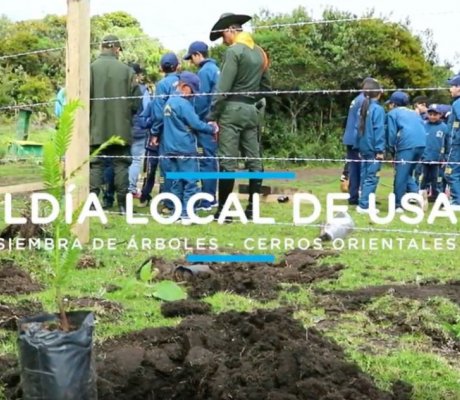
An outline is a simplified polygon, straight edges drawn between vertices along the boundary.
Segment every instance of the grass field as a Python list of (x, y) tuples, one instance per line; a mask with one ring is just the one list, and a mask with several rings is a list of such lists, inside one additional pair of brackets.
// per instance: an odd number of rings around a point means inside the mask
[[(460, 343), (460, 306), (442, 295), (417, 299), (393, 295), (391, 290), (374, 298), (358, 309), (345, 308), (338, 312), (330, 312), (337, 303), (333, 294), (339, 291), (352, 290), (388, 284), (418, 284), (428, 281), (440, 283), (458, 279), (459, 263), (458, 259), (459, 237), (444, 234), (459, 231), (458, 226), (439, 218), (432, 226), (426, 222), (411, 227), (396, 219), (389, 225), (381, 226), (371, 223), (368, 217), (359, 215), (351, 208), (351, 214), (358, 228), (352, 235), (353, 245), (359, 248), (343, 249), (337, 257), (323, 259), (323, 263), (341, 263), (345, 265), (338, 279), (325, 280), (308, 285), (301, 285), (293, 292), (288, 285), (279, 293), (279, 299), (265, 302), (227, 292), (218, 293), (205, 299), (216, 313), (232, 310), (249, 311), (258, 308), (276, 308), (282, 304), (294, 307), (296, 317), (306, 326), (315, 326), (345, 349), (347, 356), (372, 376), (380, 387), (388, 389), (393, 381), (400, 379), (414, 385), (413, 398), (419, 400), (460, 399), (460, 365), (458, 349), (453, 343)], [(74, 271), (65, 292), (70, 298), (93, 297), (120, 303), (124, 311), (115, 319), (100, 319), (96, 332), (98, 343), (126, 332), (144, 328), (178, 324), (179, 319), (165, 319), (160, 312), (160, 302), (153, 298), (151, 285), (138, 281), (135, 276), (136, 269), (148, 256), (157, 255), (170, 260), (182, 259), (194, 250), (182, 247), (177, 250), (148, 248), (147, 240), (178, 240), (195, 248), (197, 239), (207, 242), (214, 238), (223, 253), (273, 254), (280, 260), (285, 248), (245, 248), (246, 238), (255, 238), (266, 244), (275, 237), (304, 245), (319, 235), (318, 226), (292, 226), (292, 203), (261, 203), (262, 215), (274, 217), (278, 225), (261, 225), (236, 223), (221, 226), (215, 223), (202, 226), (160, 225), (152, 220), (148, 225), (128, 226), (123, 217), (111, 214), (107, 225), (92, 223), (91, 237), (106, 240), (113, 239), (117, 244), (115, 250), (84, 250), (98, 261), (100, 268)], [(26, 299), (40, 301), (47, 310), (54, 311), (53, 290), (46, 289), (53, 271), (49, 267), (49, 253), (42, 251), (26, 251), (0, 252), (0, 259), (12, 259), (46, 287), (42, 292), (13, 298), (0, 294), (0, 301), (17, 302)], [(324, 206), (327, 192), (338, 192), (340, 167), (313, 166), (309, 168), (294, 169), (297, 173), (297, 181), (275, 184), (315, 194)], [(379, 207), (385, 211), (392, 181), (391, 168), (384, 168), (378, 192)], [(9, 331), (0, 330), (0, 354), (15, 353), (15, 335)], [(402, 243), (401, 247), (395, 245), (393, 249), (369, 249), (371, 238), (380, 244), (382, 240)], [(8, 174), (13, 172), (10, 165), (0, 165), (0, 180), (6, 168)], [(120, 290), (113, 292), (106, 291), (109, 284), (120, 286)], [(307, 216), (312, 209), (305, 204), (301, 209)], [(128, 248), (133, 239), (138, 245), (138, 249)], [(435, 340), (432, 332), (442, 338), (441, 345)], [(325, 209), (317, 223), (324, 221)], [(147, 209), (139, 209), (138, 213), (148, 213)], [(142, 248), (142, 239), (146, 240), (146, 248)], [(389, 232), (371, 231), (384, 228)], [(430, 235), (424, 231), (432, 231), (439, 234)]]

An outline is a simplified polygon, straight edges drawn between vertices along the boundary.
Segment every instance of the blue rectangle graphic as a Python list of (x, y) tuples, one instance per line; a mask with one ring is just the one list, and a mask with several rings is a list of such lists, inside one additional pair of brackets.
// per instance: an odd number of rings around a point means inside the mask
[(166, 172), (166, 179), (191, 179), (202, 180), (225, 179), (286, 179), (291, 180), (296, 179), (296, 172)]
[(272, 263), (276, 260), (274, 255), (219, 255), (210, 255), (202, 254), (204, 255), (196, 254), (190, 254), (186, 256), (186, 261), (191, 263), (200, 262), (204, 263), (221, 262), (249, 262)]

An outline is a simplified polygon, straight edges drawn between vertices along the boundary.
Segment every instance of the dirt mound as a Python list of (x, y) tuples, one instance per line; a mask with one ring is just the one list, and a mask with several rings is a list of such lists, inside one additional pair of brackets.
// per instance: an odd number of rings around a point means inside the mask
[(24, 317), (33, 315), (42, 312), (43, 308), (41, 303), (28, 300), (23, 300), (15, 304), (0, 302), (0, 328), (13, 331), (17, 330), (17, 321)]
[(161, 305), (161, 311), (162, 315), (168, 318), (183, 317), (191, 315), (202, 315), (211, 313), (211, 307), (209, 304), (198, 301), (190, 300), (182, 300), (180, 301), (170, 302), (166, 302)]
[(193, 298), (201, 298), (222, 291), (227, 291), (242, 295), (247, 295), (259, 299), (266, 300), (276, 298), (281, 283), (309, 284), (323, 279), (337, 279), (341, 270), (346, 268), (342, 265), (318, 265), (319, 258), (332, 255), (332, 252), (306, 251), (298, 250), (287, 254), (285, 259), (275, 266), (268, 264), (254, 264), (248, 263), (223, 265), (217, 264), (211, 266), (213, 274), (198, 274), (188, 282), (188, 293)]
[[(340, 347), (326, 339), (315, 329), (306, 330), (300, 323), (292, 318), (289, 310), (278, 309), (274, 311), (259, 311), (250, 314), (233, 312), (212, 316), (187, 317), (178, 327), (148, 329), (130, 334), (107, 342), (97, 349), (98, 395), (99, 400), (170, 399), (210, 399), (257, 400), (261, 399), (282, 400), (359, 400), (370, 399), (399, 400), (410, 399), (411, 387), (401, 381), (394, 385), (393, 394), (379, 390), (370, 377), (365, 374), (355, 365), (347, 361)], [(19, 379), (16, 361), (12, 359), (0, 359), (0, 385), (4, 385), (8, 399), (17, 399)]]
[(79, 261), (76, 268), (79, 269), (97, 269), (102, 268), (104, 267), (104, 263), (96, 257), (90, 254), (84, 254), (79, 260)]
[(98, 351), (99, 399), (225, 399), (257, 400), (261, 399), (288, 400), (303, 399), (307, 400), (336, 399), (410, 399), (410, 390), (406, 384), (398, 383), (397, 393), (392, 394), (379, 390), (370, 378), (355, 365), (346, 361), (342, 348), (327, 340), (315, 329), (306, 330), (299, 322), (292, 319), (288, 310), (260, 311), (252, 314), (231, 312), (213, 316), (202, 316), (185, 319), (177, 328), (165, 328), (149, 329), (105, 343)]
[(119, 303), (103, 299), (89, 297), (77, 298), (75, 299), (67, 296), (66, 301), (69, 310), (91, 309), (97, 317), (103, 319), (112, 321), (117, 319), (123, 312), (123, 306)]
[[(430, 283), (417, 285), (413, 284), (409, 285), (386, 285), (371, 287), (350, 291), (335, 291), (329, 294), (333, 300), (332, 302), (339, 312), (347, 311), (355, 311), (361, 309), (364, 305), (369, 304), (374, 298), (389, 294), (397, 297), (414, 299), (415, 300), (425, 300), (434, 297), (444, 297), (459, 305), (460, 305), (460, 281), (452, 281), (445, 284), (434, 284)], [(324, 292), (319, 293), (324, 294)]]
[(0, 293), (3, 295), (9, 295), (13, 296), (21, 294), (27, 294), (33, 292), (39, 291), (42, 289), (41, 285), (33, 281), (28, 273), (15, 266), (13, 262), (9, 260), (0, 260)]
[(6, 390), (5, 395), (7, 400), (11, 399), (16, 398), (20, 391), (20, 375), (19, 375), (17, 359), (11, 356), (0, 356), (0, 387), (4, 387)]

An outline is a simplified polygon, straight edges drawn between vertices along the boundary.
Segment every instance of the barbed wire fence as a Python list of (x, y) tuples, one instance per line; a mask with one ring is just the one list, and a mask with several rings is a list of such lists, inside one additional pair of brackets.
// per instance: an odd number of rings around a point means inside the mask
[[(343, 158), (293, 157), (216, 157), (194, 156), (159, 156), (145, 155), (140, 158), (191, 158), (201, 160), (206, 159), (229, 160), (245, 161), (256, 160), (273, 162), (310, 163), (372, 163), (376, 160), (358, 160)], [(253, 96), (277, 96), (314, 95), (330, 96), (342, 94), (357, 94), (363, 90), (359, 89), (315, 88), (302, 90), (279, 90), (263, 91), (198, 93), (194, 96), (230, 96), (234, 95)], [(365, 17), (361, 18), (351, 18), (324, 20), (313, 20), (255, 26), (253, 30), (272, 29), (281, 29), (291, 27), (298, 27), (319, 24), (346, 23), (382, 20), (382, 17)], [(368, 227), (355, 227), (353, 230), (367, 233), (378, 232), (395, 234), (422, 235), (435, 236), (460, 237), (460, 232), (444, 232), (424, 230), (391, 229)], [(0, 56), (0, 61), (52, 52), (65, 51), (66, 46), (41, 49)], [(17, 104), (0, 107), (0, 112), (47, 106), (54, 104), (55, 100), (26, 104)], [(383, 88), (382, 92), (404, 91), (409, 92), (434, 92), (445, 91), (447, 87), (410, 87), (406, 88)], [(439, 164), (434, 162), (401, 160), (383, 160), (378, 162), (385, 164)], [(323, 228), (325, 224), (301, 224), (276, 222), (270, 225), (290, 227), (299, 226), (309, 228)], [(123, 96), (121, 97), (109, 97), (93, 98), (89, 101), (114, 101), (139, 99), (143, 96)], [(40, 161), (42, 157), (4, 157), (2, 162), (11, 162), (31, 160)], [(120, 42), (129, 42), (153, 39), (148, 34), (121, 39)], [(168, 97), (183, 96), (179, 94), (170, 95), (152, 95), (151, 99)], [(113, 156), (99, 155), (98, 158), (131, 158), (131, 156)], [(424, 15), (444, 15), (451, 12), (424, 13)], [(149, 214), (136, 213), (136, 216), (152, 216)], [(92, 42), (92, 46), (98, 46), (100, 42)], [(120, 215), (115, 212), (107, 212), (112, 215)], [(455, 165), (460, 164), (450, 162), (449, 164)]]

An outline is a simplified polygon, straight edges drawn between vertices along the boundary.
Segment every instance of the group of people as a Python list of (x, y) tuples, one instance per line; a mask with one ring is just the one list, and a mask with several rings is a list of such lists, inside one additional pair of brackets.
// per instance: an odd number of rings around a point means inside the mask
[(452, 105), (430, 103), (429, 99), (423, 96), (416, 97), (413, 102), (413, 108), (409, 108), (410, 99), (407, 93), (400, 91), (393, 92), (386, 102), (389, 110), (387, 114), (379, 101), (383, 92), (380, 83), (372, 78), (367, 78), (363, 81), (361, 93), (352, 101), (343, 138), (343, 142), (347, 149), (347, 165), (340, 180), (348, 181), (349, 205), (357, 205), (356, 212), (364, 214), (369, 213), (369, 195), (376, 192), (379, 181), (379, 173), (385, 153), (389, 153), (395, 162), (394, 188), (396, 212), (404, 212), (402, 200), (405, 193), (421, 193), (420, 207), (426, 208), (428, 202), (434, 202), (440, 193), (446, 193), (449, 187), (452, 208), (456, 211), (460, 211), (460, 74), (448, 80), (453, 101)]
[[(90, 146), (93, 151), (113, 136), (120, 136), (126, 144), (108, 146), (90, 165), (90, 190), (97, 193), (105, 186), (104, 207), (111, 207), (114, 200), (110, 192), (115, 192), (120, 212), (125, 212), (126, 196), (129, 191), (145, 206), (150, 202), (158, 168), (160, 172), (160, 192), (174, 193), (183, 205), (179, 221), (186, 225), (191, 223), (186, 207), (190, 198), (201, 191), (207, 195), (196, 205), (196, 210), (216, 210), (214, 217), (218, 220), (234, 185), (234, 179), (206, 179), (199, 183), (195, 178), (169, 179), (168, 174), (175, 172), (231, 172), (237, 169), (239, 156), (247, 157), (246, 168), (252, 172), (264, 171), (261, 156), (261, 123), (265, 102), (264, 96), (258, 93), (271, 90), (268, 72), (269, 62), (266, 54), (241, 27), (252, 18), (246, 15), (226, 13), (222, 15), (211, 30), (210, 41), (222, 38), (227, 47), (220, 70), (215, 60), (209, 57), (208, 47), (202, 40), (191, 43), (184, 58), (198, 68), (197, 74), (181, 70), (180, 60), (173, 52), (161, 56), (160, 67), (164, 76), (155, 86), (154, 96), (144, 82), (144, 71), (136, 64), (127, 65), (118, 60), (122, 47), (118, 37), (110, 35), (102, 40), (100, 57), (91, 64)], [(460, 210), (460, 73), (448, 81), (453, 102), (451, 106), (431, 103), (423, 95), (415, 98), (411, 109), (408, 93), (395, 91), (386, 102), (389, 110), (387, 114), (379, 101), (383, 93), (381, 85), (376, 79), (366, 78), (362, 85), (362, 91), (351, 103), (343, 140), (347, 148), (347, 164), (341, 179), (348, 181), (349, 205), (356, 205), (359, 213), (369, 213), (369, 195), (376, 192), (379, 181), (379, 173), (385, 153), (389, 153), (395, 162), (394, 192), (397, 212), (404, 212), (402, 200), (405, 193), (427, 193), (426, 201), (434, 201), (448, 186), (453, 208)], [(252, 220), (254, 194), (261, 192), (262, 179), (250, 179), (246, 216)], [(137, 184), (143, 159), (146, 175), (140, 190)], [(174, 205), (166, 200), (163, 204), (165, 213), (174, 211)], [(65, 102), (64, 92), (59, 94), (57, 105)]]
[[(243, 31), (242, 25), (250, 20), (250, 16), (227, 13), (222, 15), (211, 30), (210, 40), (214, 41), (222, 37), (224, 42), (228, 46), (220, 70), (216, 61), (209, 57), (207, 45), (201, 41), (192, 42), (184, 58), (198, 68), (197, 74), (181, 70), (179, 59), (173, 52), (162, 56), (160, 64), (164, 77), (156, 83), (153, 96), (143, 82), (143, 70), (137, 65), (126, 65), (118, 59), (123, 47), (116, 36), (110, 35), (103, 38), (100, 56), (91, 64), (90, 105), (90, 144), (93, 151), (113, 136), (120, 136), (126, 145), (112, 145), (103, 150), (102, 157), (96, 157), (90, 164), (90, 191), (100, 194), (102, 188), (112, 183), (120, 211), (125, 212), (127, 192), (130, 192), (146, 206), (151, 200), (157, 169), (160, 169), (160, 191), (175, 194), (183, 204), (180, 220), (184, 225), (191, 224), (187, 210), (187, 203), (192, 196), (200, 191), (209, 195), (196, 206), (196, 210), (215, 210), (215, 218), (218, 219), (228, 197), (233, 190), (234, 179), (205, 179), (200, 183), (195, 179), (171, 179), (167, 176), (172, 172), (232, 172), (238, 168), (236, 159), (241, 155), (250, 159), (245, 165), (251, 172), (261, 172), (263, 168), (261, 160), (260, 121), (265, 99), (258, 92), (271, 90), (268, 74), (268, 59), (264, 51), (256, 45), (250, 34)], [(248, 219), (252, 218), (253, 195), (260, 192), (262, 183), (261, 179), (254, 179), (249, 181), (249, 200), (246, 212)], [(137, 184), (140, 172), (141, 160), (145, 160), (146, 175), (140, 191)], [(163, 204), (164, 212), (173, 211), (174, 205), (166, 200)], [(104, 204), (107, 208), (112, 206), (110, 199), (105, 195)]]

